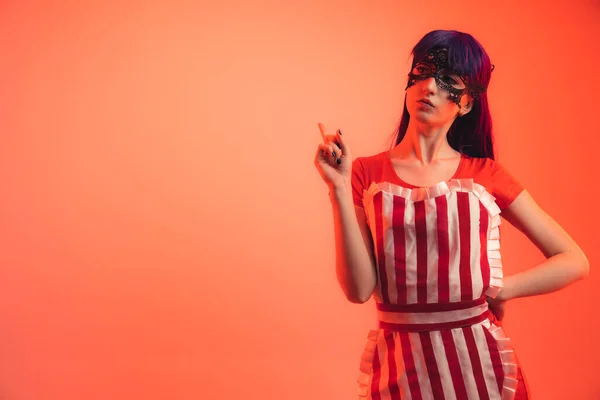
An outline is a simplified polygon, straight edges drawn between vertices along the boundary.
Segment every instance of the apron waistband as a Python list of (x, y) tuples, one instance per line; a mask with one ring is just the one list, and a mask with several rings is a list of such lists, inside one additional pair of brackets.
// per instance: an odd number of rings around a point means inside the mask
[(473, 325), (483, 321), (491, 316), (485, 297), (473, 301), (452, 303), (412, 304), (404, 305), (377, 303), (379, 326), (382, 329), (403, 332), (431, 331), (435, 330), (450, 329)]

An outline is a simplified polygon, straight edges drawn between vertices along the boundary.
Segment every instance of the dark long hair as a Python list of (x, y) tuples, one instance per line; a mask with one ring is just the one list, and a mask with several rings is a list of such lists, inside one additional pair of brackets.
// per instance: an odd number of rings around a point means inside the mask
[[(426, 34), (411, 51), (414, 68), (415, 60), (421, 59), (430, 49), (440, 46), (448, 47), (448, 67), (467, 79), (471, 83), (477, 84), (487, 89), (493, 68), (488, 55), (479, 42), (469, 34), (451, 30), (436, 30)], [(448, 141), (451, 147), (458, 151), (471, 157), (495, 159), (492, 131), (492, 121), (488, 104), (487, 90), (475, 99), (471, 111), (464, 116), (456, 118), (448, 132)], [(404, 109), (392, 148), (399, 144), (404, 138), (409, 124), (410, 116), (407, 109), (405, 95)]]

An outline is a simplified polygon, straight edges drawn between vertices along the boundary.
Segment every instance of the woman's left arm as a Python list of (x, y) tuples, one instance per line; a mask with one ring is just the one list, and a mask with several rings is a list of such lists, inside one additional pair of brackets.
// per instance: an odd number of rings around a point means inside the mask
[(553, 292), (563, 288), (587, 276), (589, 271), (589, 262), (582, 250), (573, 240), (565, 230), (538, 205), (527, 191), (523, 190), (510, 205), (502, 211), (501, 216), (529, 238), (532, 242), (545, 256), (546, 260), (537, 266), (519, 273), (503, 278), (503, 286), (496, 299), (501, 301)]

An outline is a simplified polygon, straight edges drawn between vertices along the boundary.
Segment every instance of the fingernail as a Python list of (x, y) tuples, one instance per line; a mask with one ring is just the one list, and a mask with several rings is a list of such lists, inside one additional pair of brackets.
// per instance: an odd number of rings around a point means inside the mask
[(336, 157), (335, 151), (333, 151), (332, 154), (333, 157)]
[(339, 134), (342, 135), (342, 133), (340, 129), (338, 129)]
[(341, 158), (339, 158), (338, 157), (337, 162), (338, 165), (341, 164)]

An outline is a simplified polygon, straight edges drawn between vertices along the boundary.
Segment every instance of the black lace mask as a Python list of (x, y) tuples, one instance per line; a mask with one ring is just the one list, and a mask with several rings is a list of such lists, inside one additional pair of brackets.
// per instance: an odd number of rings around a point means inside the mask
[(409, 78), (406, 89), (414, 85), (417, 80), (423, 80), (433, 76), (438, 86), (438, 87), (448, 92), (448, 96), (449, 100), (457, 104), (460, 109), (460, 101), (463, 95), (467, 93), (475, 99), (478, 98), (481, 93), (485, 92), (485, 88), (475, 83), (470, 84), (467, 76), (462, 76), (455, 72), (449, 69), (447, 58), (448, 50), (444, 47), (438, 47), (429, 51), (423, 58), (413, 61), (413, 67), (410, 73), (408, 74)]

